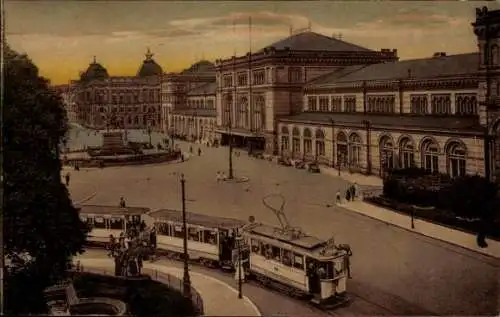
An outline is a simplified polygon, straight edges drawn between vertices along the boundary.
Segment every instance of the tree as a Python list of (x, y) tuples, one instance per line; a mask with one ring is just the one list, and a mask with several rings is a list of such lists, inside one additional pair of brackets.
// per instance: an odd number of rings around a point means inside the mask
[[(40, 300), (43, 289), (55, 281), (65, 276), (72, 256), (82, 252), (88, 229), (86, 225), (79, 219), (78, 210), (72, 205), (67, 188), (61, 182), (61, 165), (59, 150), (68, 129), (66, 115), (61, 99), (49, 86), (49, 81), (39, 76), (37, 68), (26, 55), (21, 55), (4, 45), (4, 79), (3, 136), (3, 202), (4, 254), (10, 258), (20, 254), (27, 254), (32, 260), (21, 263), (19, 269), (6, 275), (5, 311), (13, 313), (43, 313), (44, 306)], [(26, 299), (38, 298), (37, 307), (28, 307)]]

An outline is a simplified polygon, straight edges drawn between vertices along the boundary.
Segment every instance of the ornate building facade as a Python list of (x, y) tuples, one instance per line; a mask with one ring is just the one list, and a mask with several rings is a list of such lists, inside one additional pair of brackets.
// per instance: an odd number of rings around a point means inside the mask
[(189, 140), (214, 143), (218, 140), (215, 130), (216, 117), (215, 100), (215, 92), (216, 88), (215, 75), (215, 69), (213, 64), (207, 61), (201, 61), (194, 64), (189, 68), (179, 73), (170, 73), (164, 75), (161, 87), (162, 107), (162, 114), (164, 118), (162, 129), (165, 133), (188, 139)]
[(78, 123), (91, 128), (102, 129), (106, 127), (107, 122), (112, 121), (123, 128), (160, 130), (162, 120), (161, 115), (160, 87), (163, 70), (153, 59), (153, 54), (148, 50), (145, 59), (139, 69), (136, 76), (110, 76), (105, 68), (95, 60), (89, 65), (87, 70), (81, 74), (80, 80), (72, 82), (77, 107)]
[(441, 51), (426, 59), (398, 61), (395, 50), (374, 51), (311, 32), (297, 34), (271, 45), (256, 53), (217, 62), (217, 132), (224, 138), (229, 134), (245, 143), (265, 149), (266, 153), (320, 163), (359, 172), (381, 175), (390, 168), (415, 166), (451, 175), (478, 174), (493, 178), (500, 173), (500, 112), (498, 96), (500, 92), (500, 11), (489, 11), (485, 8), (477, 10), (476, 20), (472, 25), (478, 40), (479, 52), (449, 56)]
[(273, 44), (255, 53), (248, 53), (242, 57), (233, 56), (229, 59), (216, 61), (217, 75), (217, 93), (216, 97), (217, 111), (217, 131), (221, 136), (223, 143), (227, 143), (229, 134), (237, 145), (258, 149), (265, 149), (269, 153), (275, 153), (278, 148), (277, 131), (277, 123), (280, 118), (300, 113), (303, 109), (303, 90), (306, 84), (312, 80), (340, 68), (351, 65), (379, 63), (397, 59), (395, 50), (384, 49), (380, 51), (373, 51), (333, 38), (311, 32), (298, 33)]

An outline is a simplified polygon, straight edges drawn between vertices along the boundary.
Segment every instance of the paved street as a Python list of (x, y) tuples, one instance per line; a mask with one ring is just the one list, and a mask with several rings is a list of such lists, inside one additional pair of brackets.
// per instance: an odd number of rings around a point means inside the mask
[[(305, 171), (276, 165), (270, 162), (250, 158), (243, 154), (234, 159), (235, 175), (249, 177), (249, 182), (237, 184), (216, 183), (216, 171), (227, 171), (228, 150), (224, 148), (207, 148), (202, 146), (202, 157), (195, 156), (183, 163), (82, 170), (71, 174), (75, 185), (70, 186), (72, 197), (86, 196), (78, 191), (94, 186), (98, 194), (86, 203), (116, 205), (122, 195), (130, 206), (144, 206), (152, 208), (181, 208), (179, 174), (184, 173), (187, 181), (186, 185), (189, 211), (220, 216), (234, 217), (246, 220), (252, 214), (257, 221), (278, 225), (277, 217), (260, 202), (263, 196), (272, 193), (281, 193), (286, 199), (285, 212), (291, 224), (322, 238), (328, 238), (334, 234), (337, 243), (350, 243), (354, 253), (352, 261), (353, 279), (349, 281), (350, 292), (356, 297), (380, 306), (397, 315), (450, 315), (492, 315), (499, 311), (499, 266), (498, 261), (470, 251), (412, 233), (348, 211), (339, 207), (326, 207), (333, 204), (336, 191), (347, 187), (344, 180), (321, 174), (310, 174)], [(188, 145), (182, 144), (183, 149), (187, 150)], [(192, 145), (196, 151), (198, 145)]]

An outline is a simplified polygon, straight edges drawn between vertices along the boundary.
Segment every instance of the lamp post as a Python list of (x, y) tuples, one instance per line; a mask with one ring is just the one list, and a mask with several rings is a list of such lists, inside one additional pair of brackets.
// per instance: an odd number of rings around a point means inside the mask
[(149, 145), (152, 146), (152, 139), (151, 137), (152, 129), (150, 121), (148, 121), (147, 127), (147, 131), (149, 138)]
[(237, 233), (237, 237), (236, 237), (238, 252), (238, 261), (237, 265), (238, 275), (238, 298), (241, 299), (243, 298), (242, 293), (242, 260), (241, 247), (241, 243), (243, 238), (239, 232), (238, 230)]
[(414, 209), (412, 206), (411, 210), (411, 214), (410, 212), (411, 218), (411, 228), (414, 229), (415, 229), (414, 218)]
[(175, 130), (172, 126), (169, 130), (170, 137), (171, 141), (171, 146), (170, 144), (172, 151), (174, 148), (174, 136)]
[(231, 119), (232, 114), (231, 107), (232, 109), (232, 104), (229, 105), (228, 118), (229, 116), (228, 125), (228, 129), (229, 149), (229, 172), (228, 179), (232, 179), (234, 178), (233, 171), (233, 163), (232, 159), (233, 155), (232, 156), (233, 152), (232, 141), (233, 143), (232, 136), (232, 117)]
[(191, 298), (191, 284), (190, 280), (188, 263), (189, 257), (187, 249), (187, 242), (188, 238), (187, 234), (186, 213), (186, 209), (185, 202), (186, 204), (185, 191), (185, 181), (184, 174), (181, 174), (181, 181), (180, 179), (181, 185), (182, 210), (183, 230), (183, 261), (184, 265), (183, 278), (183, 295), (187, 298)]

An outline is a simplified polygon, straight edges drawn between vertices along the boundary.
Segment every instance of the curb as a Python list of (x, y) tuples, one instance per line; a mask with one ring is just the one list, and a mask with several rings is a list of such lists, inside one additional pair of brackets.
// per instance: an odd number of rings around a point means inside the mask
[[(449, 244), (460, 248), (469, 251), (475, 252), (494, 259), (500, 259), (500, 256), (490, 253), (487, 248), (483, 249), (474, 248), (453, 242), (440, 237), (427, 234), (421, 232), (417, 229), (413, 229), (397, 224), (387, 221), (381, 219), (371, 215), (360, 212), (354, 209), (349, 208), (347, 204), (341, 204), (337, 207), (340, 207), (348, 212), (357, 214), (368, 218), (373, 219), (391, 226), (399, 228), (412, 233)], [(417, 221), (426, 223), (432, 225), (436, 225), (421, 219), (415, 219), (415, 224), (416, 228), (419, 225)], [(469, 235), (473, 239), (475, 240), (475, 236), (464, 232), (460, 232), (460, 233)], [(452, 230), (451, 228), (447, 230)]]
[(97, 194), (97, 192), (93, 192), (93, 193), (86, 197), (78, 201), (74, 201), (73, 204), (75, 205), (79, 205), (88, 201), (95, 197)]

